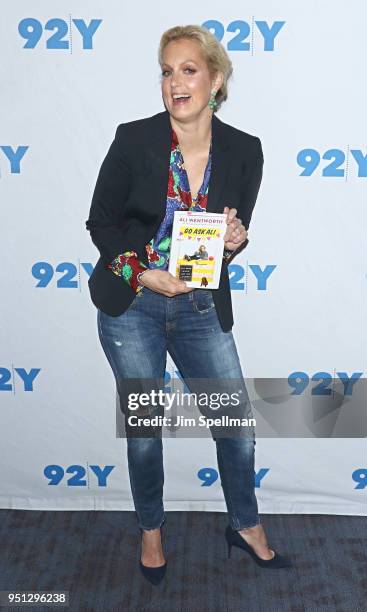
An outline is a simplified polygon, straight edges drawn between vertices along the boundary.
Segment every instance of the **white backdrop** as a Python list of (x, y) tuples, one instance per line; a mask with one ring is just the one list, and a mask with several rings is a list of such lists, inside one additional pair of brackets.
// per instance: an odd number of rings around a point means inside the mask
[[(0, 442), (0, 508), (133, 510), (128, 476), (125, 440), (116, 438), (116, 393), (113, 375), (98, 340), (95, 309), (91, 301), (86, 280), (99, 256), (85, 227), (96, 176), (119, 123), (155, 114), (164, 109), (160, 92), (157, 50), (161, 33), (172, 25), (214, 21), (234, 64), (229, 98), (218, 115), (224, 121), (261, 138), (265, 158), (263, 182), (252, 219), (247, 249), (235, 260), (231, 273), (235, 321), (233, 330), (246, 377), (284, 377), (299, 370), (312, 379), (318, 373), (364, 373), (366, 268), (365, 253), (367, 154), (365, 135), (366, 91), (365, 73), (367, 8), (363, 0), (350, 3), (340, 0), (310, 0), (306, 4), (287, 0), (175, 3), (159, 0), (152, 3), (56, 1), (24, 0), (3, 6), (0, 25), (1, 117), (0, 141), (1, 249)], [(260, 513), (295, 513), (366, 514), (367, 457), (365, 439), (313, 438), (302, 439), (258, 438), (256, 447), (257, 495)], [(165, 510), (226, 510), (217, 470), (214, 442), (209, 439), (164, 439)], [(259, 284), (257, 275), (273, 265), (265, 284)]]

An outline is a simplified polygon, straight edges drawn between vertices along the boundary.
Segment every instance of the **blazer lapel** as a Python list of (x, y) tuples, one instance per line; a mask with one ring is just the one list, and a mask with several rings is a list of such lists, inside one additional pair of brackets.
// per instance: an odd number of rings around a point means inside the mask
[(226, 131), (226, 124), (222, 123), (214, 114), (212, 118), (212, 162), (208, 193), (207, 208), (207, 212), (218, 212), (222, 213), (225, 205), (222, 200), (222, 196), (226, 181), (230, 165), (230, 148)]
[[(166, 208), (166, 200), (171, 144), (171, 125), (168, 111), (164, 111), (152, 117), (150, 124), (150, 132), (149, 147), (146, 151), (144, 164), (147, 177), (151, 174), (153, 196), (151, 201), (159, 206), (159, 214), (163, 219)], [(212, 118), (212, 162), (208, 193), (207, 208), (208, 212), (223, 212), (224, 205), (222, 197), (230, 165), (230, 154), (231, 150), (225, 124), (214, 114)]]
[(145, 167), (146, 177), (150, 179), (151, 183), (150, 189), (151, 191), (151, 204), (156, 207), (161, 220), (163, 219), (166, 211), (166, 205), (168, 178), (171, 146), (171, 138), (172, 134), (168, 111), (164, 111), (152, 117), (149, 125), (150, 129), (149, 136), (149, 147), (145, 153)]

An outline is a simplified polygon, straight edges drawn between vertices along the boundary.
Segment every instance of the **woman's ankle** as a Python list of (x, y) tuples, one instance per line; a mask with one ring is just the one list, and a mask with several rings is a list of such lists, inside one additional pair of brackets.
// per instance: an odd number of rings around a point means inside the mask
[(145, 530), (147, 529), (142, 529), (143, 536), (144, 535), (151, 536), (155, 537), (153, 536), (161, 535), (161, 531), (160, 528), (156, 528), (158, 529), (151, 529)]

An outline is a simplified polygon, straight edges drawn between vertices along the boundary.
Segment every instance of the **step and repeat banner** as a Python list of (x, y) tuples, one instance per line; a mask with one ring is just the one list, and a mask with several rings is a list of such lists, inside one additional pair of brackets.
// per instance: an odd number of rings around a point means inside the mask
[[(0, 453), (0, 508), (133, 510), (127, 466), (126, 440), (115, 435), (119, 419), (115, 380), (98, 339), (97, 312), (90, 299), (88, 281), (99, 255), (85, 227), (97, 174), (119, 124), (163, 111), (157, 50), (162, 32), (175, 25), (200, 24), (211, 30), (227, 49), (234, 67), (228, 98), (217, 115), (225, 122), (261, 138), (265, 159), (263, 180), (249, 230), (249, 246), (229, 265), (235, 322), (233, 330), (246, 379), (281, 379), (298, 397), (310, 397), (299, 436), (283, 436), (275, 420), (267, 419), (267, 435), (256, 438), (256, 490), (260, 513), (316, 513), (366, 515), (367, 475), (366, 429), (363, 416), (354, 421), (353, 392), (365, 377), (365, 312), (367, 277), (365, 249), (367, 167), (365, 70), (367, 4), (330, 0), (295, 3), (291, 0), (175, 3), (164, 0), (147, 3), (120, 2), (24, 0), (3, 5), (0, 22), (1, 74), (0, 179), (1, 208)], [(164, 437), (165, 510), (226, 511), (216, 460), (215, 443), (211, 440)], [(180, 376), (173, 361), (167, 360), (167, 382)]]

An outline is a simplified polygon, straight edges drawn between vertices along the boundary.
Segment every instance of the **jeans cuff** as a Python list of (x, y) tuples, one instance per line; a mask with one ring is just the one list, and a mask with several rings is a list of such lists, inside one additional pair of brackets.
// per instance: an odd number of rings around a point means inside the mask
[(158, 529), (164, 524), (166, 520), (166, 516), (165, 515), (163, 519), (160, 523), (160, 524), (155, 527), (147, 527), (140, 524), (139, 522), (138, 527), (144, 530), (151, 530)]
[(233, 530), (235, 530), (240, 531), (240, 530), (256, 526), (261, 523), (261, 520), (259, 515), (255, 520), (255, 522), (253, 521), (248, 522), (244, 524), (237, 520), (238, 521), (230, 521), (230, 525)]

